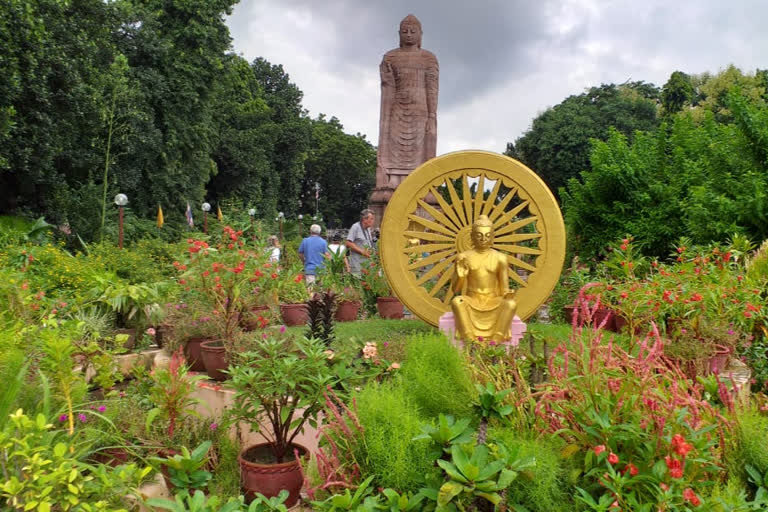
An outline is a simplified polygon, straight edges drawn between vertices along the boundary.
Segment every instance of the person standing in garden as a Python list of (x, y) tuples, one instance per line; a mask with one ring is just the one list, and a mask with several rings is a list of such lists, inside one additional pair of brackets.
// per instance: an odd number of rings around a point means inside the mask
[(311, 284), (315, 282), (317, 269), (324, 267), (325, 255), (328, 251), (328, 246), (326, 240), (320, 237), (321, 227), (315, 223), (310, 226), (310, 236), (303, 239), (298, 249), (298, 253), (301, 260), (304, 264), (304, 271), (307, 284)]
[(352, 225), (349, 231), (345, 245), (349, 250), (349, 264), (351, 273), (359, 278), (361, 274), (361, 263), (371, 257), (373, 246), (373, 238), (371, 228), (374, 223), (374, 212), (370, 209), (365, 209), (361, 211), (360, 221)]

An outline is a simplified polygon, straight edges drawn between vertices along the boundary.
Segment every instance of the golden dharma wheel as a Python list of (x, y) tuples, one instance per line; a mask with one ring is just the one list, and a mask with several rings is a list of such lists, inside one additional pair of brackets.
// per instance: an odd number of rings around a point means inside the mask
[(521, 162), (499, 154), (475, 150), (450, 153), (430, 160), (417, 168), (398, 186), (388, 204), (381, 224), (380, 251), (381, 262), (388, 281), (394, 292), (410, 311), (428, 323), (437, 326), (440, 316), (451, 310), (450, 302), (454, 294), (451, 287), (456, 257), (461, 252), (471, 248), (471, 227), (477, 216), (487, 215), (494, 224), (493, 248), (508, 254), (510, 287), (516, 289), (517, 315), (524, 320), (531, 316), (550, 295), (560, 276), (565, 256), (565, 230), (562, 216), (556, 200), (542, 180)]

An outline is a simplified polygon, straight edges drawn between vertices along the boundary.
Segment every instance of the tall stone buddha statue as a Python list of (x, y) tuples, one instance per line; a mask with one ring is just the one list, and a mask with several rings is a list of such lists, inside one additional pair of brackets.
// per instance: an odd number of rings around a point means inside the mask
[(457, 334), (465, 340), (475, 340), (479, 338), (501, 342), (509, 340), (511, 336), (510, 326), (518, 307), (514, 299), (515, 292), (509, 288), (507, 255), (492, 248), (494, 238), (493, 225), (487, 216), (481, 215), (472, 225), (471, 237), (473, 248), (462, 252), (457, 257), (453, 285), (455, 296), (451, 302)]
[(437, 112), (439, 71), (438, 62), (434, 54), (421, 48), (422, 36), (421, 22), (411, 13), (401, 21), (399, 32), (400, 46), (386, 53), (380, 65), (381, 87), (381, 102), (379, 140), (377, 155), (376, 187), (371, 199), (372, 207), (383, 210), (394, 190), (410, 172), (423, 163), (436, 155), (437, 126), (436, 117)]

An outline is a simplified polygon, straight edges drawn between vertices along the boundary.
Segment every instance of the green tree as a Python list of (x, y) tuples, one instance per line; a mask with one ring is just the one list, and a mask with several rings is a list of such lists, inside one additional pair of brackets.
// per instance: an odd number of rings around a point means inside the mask
[(605, 140), (611, 126), (631, 139), (636, 130), (653, 130), (658, 126), (657, 103), (659, 92), (655, 86), (640, 81), (621, 85), (609, 84), (591, 88), (583, 94), (571, 96), (556, 106), (545, 111), (534, 120), (530, 129), (513, 143), (508, 144), (505, 154), (520, 160), (536, 172), (556, 194), (572, 177), (577, 177), (580, 172), (589, 169), (590, 138)]
[(663, 110), (665, 115), (671, 115), (680, 112), (686, 104), (690, 104), (693, 98), (694, 90), (689, 76), (681, 71), (676, 71), (671, 74), (670, 78), (663, 87), (661, 95)]
[(258, 58), (250, 65), (264, 94), (264, 98), (271, 111), (269, 130), (274, 141), (270, 157), (273, 172), (277, 174), (280, 181), (277, 207), (287, 215), (294, 216), (300, 211), (299, 199), (304, 171), (304, 164), (309, 148), (311, 130), (310, 121), (301, 103), (303, 94), (297, 86), (290, 82), (290, 78), (281, 65), (274, 65), (262, 58)]
[(360, 134), (352, 135), (344, 133), (342, 124), (333, 116), (329, 120), (322, 114), (312, 122), (311, 148), (305, 164), (305, 174), (302, 186), (302, 202), (306, 207), (305, 211), (314, 211), (315, 191), (314, 184), (318, 183), (320, 187), (319, 210), (329, 222), (335, 225), (348, 226), (359, 220), (359, 213), (368, 203), (368, 198), (375, 182), (376, 152), (373, 146)]

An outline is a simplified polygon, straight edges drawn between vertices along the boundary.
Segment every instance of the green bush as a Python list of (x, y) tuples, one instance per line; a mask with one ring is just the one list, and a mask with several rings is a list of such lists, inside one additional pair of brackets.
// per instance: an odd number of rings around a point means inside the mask
[(363, 476), (376, 475), (376, 486), (391, 487), (401, 491), (416, 491), (425, 483), (425, 476), (436, 470), (429, 456), (429, 444), (425, 442), (412, 442), (413, 438), (421, 432), (421, 425), (426, 422), (419, 414), (416, 406), (399, 383), (387, 382), (383, 384), (371, 382), (357, 394), (358, 417), (364, 429), (364, 442), (360, 444), (362, 452), (356, 454), (355, 459), (360, 462)]
[(737, 469), (746, 480), (743, 470), (744, 465), (748, 464), (754, 467), (762, 474), (768, 473), (768, 446), (765, 441), (768, 437), (768, 418), (754, 409), (746, 409), (738, 414), (738, 419), (735, 431), (735, 446), (729, 466), (733, 469)]
[(403, 387), (425, 417), (436, 417), (441, 413), (450, 414), (457, 418), (472, 417), (472, 404), (476, 395), (464, 355), (453, 347), (445, 336), (436, 333), (414, 336), (407, 341), (405, 361), (402, 366)]
[(533, 467), (514, 481), (509, 488), (508, 495), (508, 502), (521, 505), (531, 512), (555, 512), (573, 510), (573, 504), (567, 497), (574, 494), (567, 481), (567, 469), (565, 463), (559, 454), (560, 442), (557, 438), (526, 439), (521, 437), (519, 433), (509, 428), (497, 427), (490, 427), (488, 435), (489, 442), (500, 441), (512, 451), (519, 451), (519, 457), (534, 457), (536, 462)]

